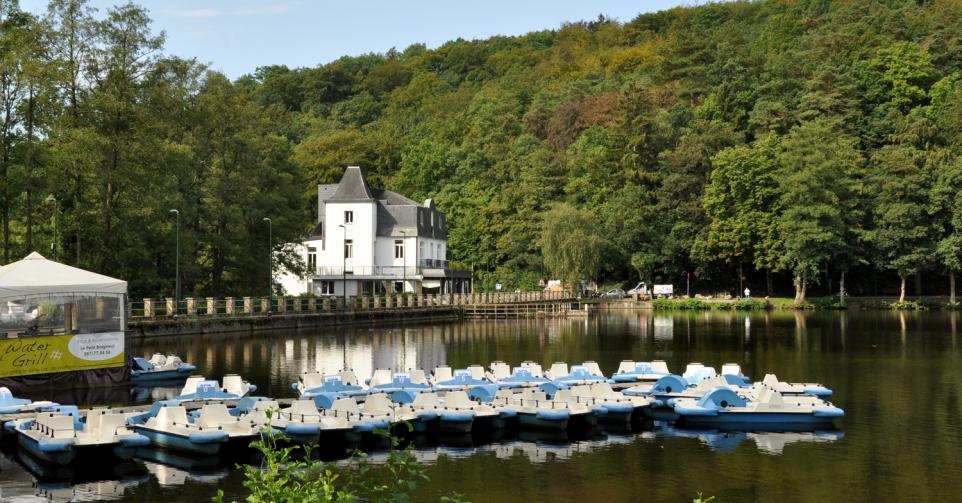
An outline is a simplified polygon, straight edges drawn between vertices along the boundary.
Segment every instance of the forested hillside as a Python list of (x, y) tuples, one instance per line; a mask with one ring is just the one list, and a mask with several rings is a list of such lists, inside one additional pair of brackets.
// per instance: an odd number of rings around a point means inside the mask
[[(843, 276), (854, 293), (878, 293), (925, 273), (927, 288), (947, 291), (950, 273), (962, 270), (962, 4), (956, 1), (773, 1), (721, 3), (643, 15), (623, 23), (600, 18), (521, 36), (450, 42), (432, 51), (420, 46), (339, 60), (313, 68), (266, 67), (233, 82), (195, 62), (163, 53), (163, 41), (144, 10), (131, 4), (96, 13), (77, 0), (54, 0), (42, 18), (19, 11), (12, 0), (0, 0), (0, 157), (3, 263), (50, 245), (57, 211), (62, 260), (128, 279), (137, 295), (169, 294), (173, 283), (173, 207), (181, 211), (185, 291), (201, 295), (248, 294), (266, 281), (266, 217), (272, 217), (277, 242), (294, 240), (312, 227), (315, 184), (337, 182), (345, 165), (361, 165), (372, 183), (421, 199), (431, 196), (450, 217), (449, 256), (484, 281), (529, 286), (547, 274), (543, 249), (592, 243), (598, 252), (580, 274), (608, 281), (686, 281), (701, 290), (736, 290), (740, 272), (758, 293), (770, 288), (836, 290)], [(543, 235), (543, 228), (570, 229), (577, 243)]]

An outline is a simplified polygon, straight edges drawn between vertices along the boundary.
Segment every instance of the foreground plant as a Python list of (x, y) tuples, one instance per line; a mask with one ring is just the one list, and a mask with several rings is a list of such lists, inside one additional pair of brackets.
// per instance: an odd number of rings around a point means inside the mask
[[(250, 493), (246, 500), (252, 503), (297, 503), (365, 501), (402, 502), (410, 501), (410, 494), (417, 489), (420, 482), (429, 480), (423, 466), (419, 464), (408, 448), (401, 449), (399, 439), (386, 431), (375, 431), (390, 442), (390, 451), (385, 463), (373, 464), (365, 453), (355, 450), (346, 464), (342, 466), (329, 462), (312, 459), (313, 446), (300, 444), (282, 447), (287, 438), (281, 433), (276, 432), (268, 423), (264, 437), (250, 444), (264, 457), (260, 466), (247, 465), (243, 466), (245, 478), (243, 485)], [(224, 493), (219, 489), (213, 502), (224, 503)]]

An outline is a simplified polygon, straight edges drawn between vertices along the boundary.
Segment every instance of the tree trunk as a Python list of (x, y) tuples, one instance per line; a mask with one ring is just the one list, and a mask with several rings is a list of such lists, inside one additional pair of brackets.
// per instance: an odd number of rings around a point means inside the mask
[(950, 293), (950, 304), (954, 306), (956, 301), (955, 273), (955, 272), (951, 270), (949, 271)]
[(796, 275), (795, 280), (795, 284), (796, 292), (794, 304), (798, 305), (805, 302), (806, 294), (807, 275), (807, 271), (803, 270), (800, 275)]
[(840, 275), (839, 292), (839, 301), (840, 305), (844, 307), (846, 305), (845, 278), (846, 272), (843, 268)]
[(906, 276), (900, 273), (900, 296), (898, 302), (900, 303), (904, 302), (905, 298), (906, 288)]

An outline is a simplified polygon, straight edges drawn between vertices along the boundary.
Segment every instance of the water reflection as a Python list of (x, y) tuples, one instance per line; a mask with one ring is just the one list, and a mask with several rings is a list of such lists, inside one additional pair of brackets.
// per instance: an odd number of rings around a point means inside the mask
[[(135, 340), (132, 354), (176, 353), (198, 366), (198, 372), (213, 378), (235, 372), (259, 386), (259, 393), (279, 397), (293, 397), (290, 385), (303, 370), (353, 368), (363, 377), (377, 367), (430, 369), (442, 363), (457, 367), (500, 360), (515, 363), (530, 359), (542, 363), (596, 361), (607, 374), (614, 371), (622, 359), (664, 359), (675, 372), (694, 360), (717, 367), (726, 362), (740, 362), (745, 373), (757, 379), (772, 371), (785, 381), (821, 381), (834, 389), (833, 402), (847, 411), (839, 432), (751, 433), (642, 431), (606, 433), (599, 437), (558, 439), (525, 437), (416, 439), (415, 451), (433, 470), (419, 500), (437, 501), (438, 495), (456, 491), (473, 501), (512, 501), (532, 499), (635, 501), (640, 493), (654, 500), (680, 500), (700, 489), (723, 495), (726, 501), (780, 499), (789, 501), (951, 500), (962, 474), (962, 377), (957, 339), (958, 313), (832, 312), (698, 312), (673, 314), (638, 311), (571, 319), (474, 321), (436, 325), (412, 325), (384, 328), (352, 327), (316, 332), (281, 332)], [(149, 472), (150, 482), (124, 486), (123, 501), (163, 500), (167, 503), (206, 500), (222, 487), (232, 499), (242, 499), (241, 477), (231, 462), (187, 464), (158, 459), (136, 462)], [(39, 482), (73, 487), (126, 478), (110, 474), (94, 479), (71, 475), (58, 479), (31, 473), (9, 450), (0, 460), (0, 499), (35, 500)], [(110, 392), (80, 396), (77, 403), (113, 403), (131, 399), (127, 388), (119, 399)], [(141, 399), (150, 401), (178, 390), (148, 389)], [(645, 473), (646, 477), (625, 477), (625, 473)]]
[(749, 440), (753, 441), (759, 451), (770, 454), (781, 454), (787, 445), (795, 443), (835, 442), (844, 436), (844, 432), (838, 430), (782, 432), (752, 432), (684, 429), (665, 426), (657, 430), (657, 434), (670, 437), (689, 438), (697, 439), (713, 450), (723, 452), (733, 450), (744, 442)]

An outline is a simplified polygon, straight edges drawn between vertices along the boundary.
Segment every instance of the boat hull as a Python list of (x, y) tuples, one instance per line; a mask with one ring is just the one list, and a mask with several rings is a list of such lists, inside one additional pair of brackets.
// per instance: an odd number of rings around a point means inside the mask
[(832, 427), (835, 418), (818, 416), (810, 413), (729, 413), (722, 412), (715, 415), (691, 415), (679, 414), (677, 422), (679, 426), (702, 427), (723, 427), (727, 429), (736, 429), (755, 430), (762, 429), (774, 431), (785, 429)]
[(147, 437), (153, 446), (166, 449), (203, 455), (213, 455), (218, 453), (227, 442), (227, 435), (208, 438), (197, 436), (187, 436), (171, 432), (160, 431), (142, 427), (138, 427), (137, 432)]
[(521, 412), (519, 411), (517, 415), (519, 427), (551, 431), (565, 431), (568, 427), (570, 416), (566, 410), (564, 414), (557, 413), (553, 414), (550, 412), (559, 412), (561, 411), (535, 412)]
[(75, 449), (71, 438), (71, 442), (42, 442), (22, 433), (18, 435), (18, 442), (21, 447), (37, 459), (50, 463), (58, 465), (68, 465), (77, 457), (77, 449)]

